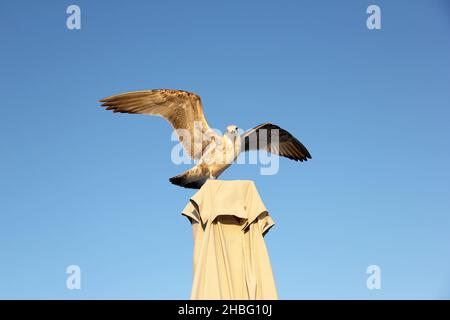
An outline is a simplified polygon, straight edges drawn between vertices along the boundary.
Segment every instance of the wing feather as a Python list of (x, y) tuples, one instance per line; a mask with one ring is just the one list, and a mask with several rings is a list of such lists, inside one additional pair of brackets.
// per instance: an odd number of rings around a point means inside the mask
[[(306, 161), (312, 157), (309, 152), (303, 144), (291, 134), (287, 131), (276, 125), (269, 123), (264, 123), (248, 131), (241, 136), (241, 145), (242, 151), (259, 150), (264, 150), (290, 159), (296, 161)], [(272, 141), (272, 137), (276, 137), (274, 130), (277, 130), (278, 136), (278, 141)]]
[(161, 116), (167, 120), (175, 130), (187, 130), (190, 135), (190, 139), (179, 138), (185, 149), (191, 158), (195, 159), (199, 159), (203, 151), (207, 147), (208, 142), (202, 140), (203, 134), (211, 131), (203, 112), (203, 108), (200, 97), (193, 93), (181, 90), (162, 89), (128, 92), (115, 95), (100, 100), (103, 107), (116, 113), (143, 114)]

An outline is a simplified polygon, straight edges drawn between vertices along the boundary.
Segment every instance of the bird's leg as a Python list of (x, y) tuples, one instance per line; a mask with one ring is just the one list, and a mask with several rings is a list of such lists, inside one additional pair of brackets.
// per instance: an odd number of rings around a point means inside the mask
[(209, 173), (209, 179), (211, 179), (215, 180), (216, 179), (211, 171)]

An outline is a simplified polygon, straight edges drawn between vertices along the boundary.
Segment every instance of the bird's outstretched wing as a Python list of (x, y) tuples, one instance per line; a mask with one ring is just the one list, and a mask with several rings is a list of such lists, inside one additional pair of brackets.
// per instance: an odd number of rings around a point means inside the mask
[[(306, 161), (312, 157), (304, 145), (291, 134), (278, 126), (270, 123), (264, 123), (244, 133), (241, 137), (241, 151), (257, 150), (262, 149), (275, 154), (297, 161)], [(274, 138), (277, 137), (276, 133), (278, 133), (278, 139)], [(277, 130), (277, 132), (273, 132), (273, 130)]]
[[(163, 116), (177, 132), (178, 137), (186, 151), (192, 159), (199, 159), (203, 151), (209, 143), (203, 136), (212, 132), (205, 118), (200, 97), (196, 94), (180, 90), (161, 89), (149, 90), (129, 92), (108, 97), (101, 100), (103, 107), (114, 112)], [(188, 138), (185, 133), (189, 134)]]

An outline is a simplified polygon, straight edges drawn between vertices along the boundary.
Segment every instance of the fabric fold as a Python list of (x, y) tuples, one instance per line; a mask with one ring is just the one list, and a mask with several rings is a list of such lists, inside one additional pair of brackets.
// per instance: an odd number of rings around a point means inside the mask
[(253, 181), (239, 180), (230, 181), (216, 180), (208, 180), (202, 187), (190, 200), (182, 212), (191, 222), (194, 239), (194, 272), (191, 299), (277, 299), (277, 294), (269, 257), (263, 236), (267, 233), (274, 223), (261, 199)]

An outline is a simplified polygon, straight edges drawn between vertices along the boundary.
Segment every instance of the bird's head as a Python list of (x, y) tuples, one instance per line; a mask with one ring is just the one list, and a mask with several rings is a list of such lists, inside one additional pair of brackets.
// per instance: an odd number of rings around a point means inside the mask
[(228, 125), (226, 129), (226, 133), (230, 135), (236, 135), (238, 131), (238, 127), (235, 125)]

